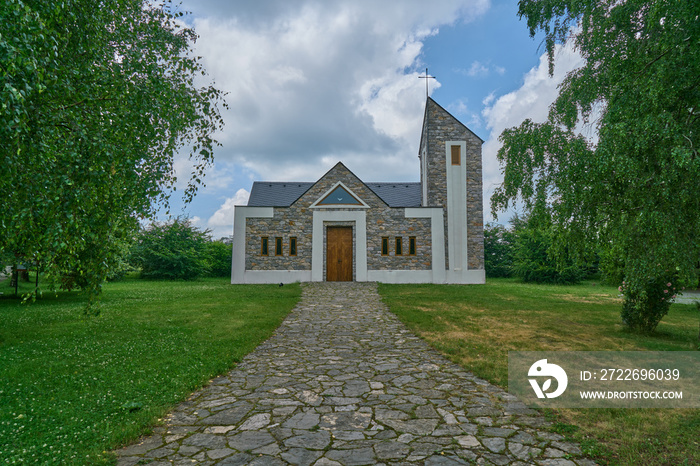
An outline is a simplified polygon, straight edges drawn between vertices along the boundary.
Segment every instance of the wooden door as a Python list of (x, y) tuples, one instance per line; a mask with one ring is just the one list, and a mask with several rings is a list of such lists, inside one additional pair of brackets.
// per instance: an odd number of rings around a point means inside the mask
[(353, 231), (352, 227), (327, 227), (326, 272), (326, 277), (327, 281), (352, 281), (353, 277)]

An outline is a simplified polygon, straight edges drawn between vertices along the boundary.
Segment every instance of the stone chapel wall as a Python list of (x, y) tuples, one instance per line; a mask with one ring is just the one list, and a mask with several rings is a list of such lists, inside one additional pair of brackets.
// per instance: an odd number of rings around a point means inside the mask
[[(366, 213), (367, 239), (367, 270), (431, 270), (432, 262), (430, 220), (422, 218), (405, 218), (405, 208), (390, 208), (353, 174), (343, 166), (339, 166), (330, 172), (288, 208), (281, 207), (275, 208), (273, 218), (248, 218), (246, 228), (246, 270), (311, 270), (313, 211), (310, 206), (339, 181), (369, 205), (370, 209), (363, 209)], [(276, 237), (283, 237), (283, 256), (275, 256), (274, 243)], [(269, 256), (262, 256), (260, 252), (262, 236), (269, 237)], [(297, 256), (289, 256), (289, 239), (292, 235), (297, 238)], [(395, 239), (398, 235), (402, 238), (404, 255), (395, 256)], [(382, 237), (389, 237), (389, 255), (381, 256)], [(417, 249), (415, 255), (409, 255), (409, 237), (416, 237)], [(324, 222), (324, 226), (347, 226), (349, 222)], [(338, 208), (326, 210), (342, 211), (355, 209)], [(325, 279), (325, 241), (324, 243), (324, 275)], [(355, 255), (357, 251), (356, 246), (353, 250)], [(357, 257), (352, 260), (357, 264)]]
[[(427, 207), (442, 207), (446, 209), (447, 203), (447, 193), (445, 145), (446, 141), (461, 141), (466, 140), (467, 204), (467, 231), (468, 265), (469, 269), (484, 269), (482, 176), (481, 140), (468, 130), (458, 121), (430, 98), (427, 105), (426, 124), (423, 134), (423, 145), (428, 144), (427, 173), (428, 202)], [(449, 262), (448, 241), (446, 237), (445, 244), (445, 252), (446, 262)], [(447, 217), (445, 209), (445, 232), (447, 232)]]

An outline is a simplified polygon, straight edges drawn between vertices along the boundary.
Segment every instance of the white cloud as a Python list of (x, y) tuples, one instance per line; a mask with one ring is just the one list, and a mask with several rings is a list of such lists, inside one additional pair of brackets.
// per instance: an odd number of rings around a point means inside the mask
[(232, 235), (233, 231), (234, 215), (234, 207), (237, 205), (246, 205), (250, 194), (246, 189), (239, 189), (232, 198), (228, 198), (210, 218), (206, 221), (206, 228), (210, 229), (212, 237), (215, 239)]
[(486, 107), (490, 105), (494, 100), (496, 97), (495, 92), (491, 92), (483, 99), (482, 104)]
[(464, 99), (459, 99), (447, 105), (447, 110), (461, 121), (466, 123), (467, 127), (472, 127), (481, 126), (482, 123), (480, 115), (469, 107)]
[(468, 108), (466, 103), (464, 99), (460, 99), (455, 101), (448, 105), (447, 110), (454, 115), (462, 115), (468, 113)]
[[(226, 127), (220, 137), (223, 147), (216, 150), (216, 159), (230, 161), (254, 171), (267, 180), (315, 179), (341, 160), (360, 177), (369, 181), (388, 177), (396, 180), (417, 178), (418, 168), (417, 153), (424, 100), (424, 83), (418, 79), (423, 41), (444, 25), (475, 19), (488, 9), (489, 0), (436, 0), (428, 4), (421, 0), (404, 1), (400, 3), (373, 0), (333, 1), (307, 0), (303, 2), (235, 2), (208, 0), (192, 1), (184, 6), (194, 11), (194, 26), (200, 36), (195, 49), (217, 86), (228, 92), (229, 111), (224, 112)], [(432, 82), (431, 89), (438, 87), (440, 82)]]
[[(190, 20), (200, 37), (195, 50), (218, 87), (226, 92), (230, 109), (223, 114), (226, 124), (216, 151), (217, 165), (234, 166), (252, 179), (314, 181), (340, 160), (366, 181), (416, 180), (419, 172), (417, 154), (425, 95), (425, 82), (416, 77), (424, 71), (423, 42), (445, 25), (476, 20), (489, 8), (489, 0), (405, 0), (399, 3), (375, 0), (323, 0), (232, 2), (228, 0), (183, 0), (183, 8), (194, 12)], [(447, 107), (469, 125), (484, 121), (491, 135), (483, 146), (485, 219), (490, 219), (490, 195), (502, 179), (496, 157), (498, 137), (505, 128), (519, 125), (526, 118), (543, 121), (566, 73), (583, 63), (579, 55), (568, 46), (558, 50), (554, 77), (549, 78), (546, 55), (524, 76), (521, 87), (501, 97), (494, 92), (481, 101), (486, 108), (479, 114), (476, 102), (456, 101)], [(228, 236), (232, 222), (232, 208), (235, 197), (227, 200), (207, 221), (206, 226)], [(495, 74), (504, 75), (507, 71), (494, 60), (474, 61), (460, 72), (481, 78)], [(205, 179), (209, 190), (224, 189), (234, 173), (211, 170)], [(186, 173), (187, 162), (177, 160), (178, 173)], [(439, 81), (431, 79), (431, 90), (441, 86)]]
[[(204, 172), (204, 176), (202, 177), (203, 185), (199, 185), (198, 192), (208, 192), (229, 189), (233, 183), (233, 167), (229, 164), (223, 162), (219, 162), (208, 166)], [(195, 169), (194, 164), (187, 154), (180, 153), (175, 156), (173, 163), (174, 172), (177, 178), (175, 186), (179, 191), (184, 191), (191, 179)]]
[(468, 69), (463, 69), (455, 70), (458, 72), (469, 77), (476, 78), (483, 78), (487, 77), (493, 73), (503, 76), (507, 70), (504, 67), (496, 65), (492, 65), (489, 59), (489, 63), (482, 63), (478, 60), (474, 60)]
[[(583, 65), (585, 61), (570, 43), (565, 46), (557, 46), (555, 54), (555, 66), (553, 76), (549, 77), (547, 55), (543, 54), (540, 58), (538, 66), (534, 67), (525, 75), (522, 86), (516, 90), (497, 98), (493, 95), (489, 95), (483, 102), (486, 106), (482, 112), (483, 116), (490, 131), (490, 136), (483, 146), (483, 175), (484, 197), (484, 213), (486, 222), (491, 219), (490, 210), (490, 198), (495, 188), (503, 182), (503, 176), (496, 155), (501, 146), (498, 138), (505, 129), (520, 125), (525, 119), (529, 118), (536, 122), (543, 122), (547, 119), (549, 108), (558, 95), (559, 91), (558, 87), (569, 72)], [(509, 219), (505, 215), (503, 220)]]
[(482, 64), (478, 61), (474, 61), (471, 66), (466, 72), (466, 75), (472, 77), (483, 77), (489, 75), (489, 69)]

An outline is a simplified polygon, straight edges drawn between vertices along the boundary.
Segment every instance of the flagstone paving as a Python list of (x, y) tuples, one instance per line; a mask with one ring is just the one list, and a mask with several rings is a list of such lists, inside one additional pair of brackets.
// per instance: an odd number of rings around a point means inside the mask
[(303, 285), (303, 298), (271, 338), (246, 357), (235, 369), (194, 394), (171, 413), (164, 426), (156, 429), (154, 435), (117, 452), (121, 466), (147, 463), (151, 465), (311, 465), (320, 466), (343, 465), (403, 464), (446, 465), (473, 464), (562, 466), (595, 464), (581, 456), (580, 447), (547, 430), (547, 421), (509, 394), (450, 362), (405, 328), (383, 304), (373, 283), (313, 283)]

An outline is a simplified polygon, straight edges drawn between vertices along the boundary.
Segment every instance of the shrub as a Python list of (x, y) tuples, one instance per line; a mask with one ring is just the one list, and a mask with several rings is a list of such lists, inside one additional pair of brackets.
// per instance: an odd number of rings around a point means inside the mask
[(127, 273), (136, 271), (135, 267), (130, 262), (130, 252), (132, 245), (128, 244), (125, 242), (120, 242), (115, 246), (119, 248), (119, 254), (115, 254), (115, 260), (108, 272), (105, 280), (112, 282), (122, 280)]
[(487, 224), (484, 230), (484, 240), (485, 268), (486, 276), (490, 278), (505, 277), (510, 277), (513, 273), (513, 259), (515, 234), (512, 231), (499, 224)]
[(209, 266), (209, 275), (215, 277), (227, 277), (231, 275), (232, 255), (232, 245), (224, 243), (223, 241), (212, 241), (207, 243), (206, 248), (206, 253)]
[(516, 229), (513, 265), (513, 274), (525, 282), (563, 284), (574, 284), (586, 277), (586, 271), (582, 268), (578, 267), (571, 259), (565, 258), (563, 263), (560, 263), (548, 253), (553, 243), (552, 231), (548, 228), (540, 229), (524, 226)]
[(623, 308), (621, 314), (623, 322), (631, 329), (638, 332), (647, 333), (653, 332), (661, 320), (668, 312), (671, 304), (676, 295), (675, 277), (669, 276), (659, 276), (631, 282), (624, 280), (619, 288), (624, 297)]
[(210, 239), (207, 231), (203, 231), (192, 225), (190, 219), (177, 218), (167, 223), (155, 223), (142, 230), (132, 252), (131, 260), (134, 265), (141, 268), (141, 276), (145, 278), (162, 279), (179, 279), (188, 280), (195, 279), (209, 272), (209, 263), (207, 259), (207, 244)]

